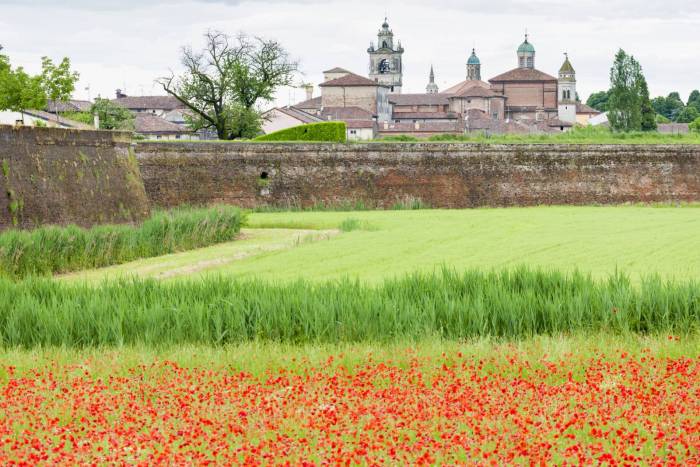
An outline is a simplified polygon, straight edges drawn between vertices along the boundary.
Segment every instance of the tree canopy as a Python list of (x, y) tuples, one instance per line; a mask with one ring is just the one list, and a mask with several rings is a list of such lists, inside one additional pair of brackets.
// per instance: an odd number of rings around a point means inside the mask
[(215, 130), (219, 138), (227, 140), (255, 136), (261, 129), (261, 115), (256, 107), (260, 102), (272, 100), (275, 92), (279, 87), (291, 85), (299, 65), (289, 58), (289, 54), (277, 41), (251, 37), (241, 34), (233, 38), (221, 32), (211, 30), (205, 34), (206, 46), (200, 51), (194, 51), (190, 46), (182, 49), (181, 61), (185, 71), (179, 75), (172, 74), (158, 80), (166, 92), (176, 98), (193, 112), (188, 122), (193, 130), (206, 129)]
[(671, 121), (675, 121), (678, 115), (685, 107), (683, 102), (677, 92), (672, 92), (666, 97), (657, 97), (652, 100), (652, 105), (654, 109), (658, 114), (662, 115)]
[(609, 101), (608, 119), (613, 130), (618, 131), (638, 131), (642, 129), (643, 113), (643, 108), (646, 108), (648, 99), (648, 89), (645, 95), (646, 81), (643, 75), (641, 65), (633, 56), (627, 54), (624, 50), (620, 49), (616, 54), (614, 63), (610, 73), (610, 80), (611, 84)]
[(60, 101), (69, 99), (73, 91), (79, 74), (70, 70), (70, 61), (65, 57), (57, 67), (50, 59), (44, 57), (42, 61), (42, 74), (34, 76), (27, 73), (22, 67), (12, 68), (9, 58), (5, 55), (0, 55), (0, 110), (8, 110), (21, 113), (29, 109), (42, 109), (46, 107), (48, 98)]
[(121, 106), (110, 101), (109, 99), (97, 98), (91, 108), (91, 113), (98, 116), (100, 123), (100, 128), (108, 130), (134, 130), (134, 116), (129, 110)]
[(42, 88), (46, 96), (54, 104), (54, 112), (57, 113), (57, 102), (67, 102), (71, 97), (75, 89), (75, 85), (79, 78), (79, 73), (71, 70), (70, 60), (66, 57), (56, 66), (51, 59), (47, 57), (42, 57)]
[(689, 123), (694, 122), (698, 118), (700, 118), (700, 112), (693, 106), (687, 106), (678, 114), (675, 121), (678, 123)]
[(590, 95), (585, 104), (601, 112), (606, 112), (608, 109), (608, 103), (610, 95), (610, 91), (600, 91)]

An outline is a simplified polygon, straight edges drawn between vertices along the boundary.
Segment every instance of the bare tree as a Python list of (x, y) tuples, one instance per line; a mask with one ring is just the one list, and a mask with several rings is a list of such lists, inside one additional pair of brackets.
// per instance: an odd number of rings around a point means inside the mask
[(240, 34), (233, 39), (222, 32), (210, 31), (205, 34), (206, 46), (197, 53), (190, 47), (183, 47), (181, 60), (185, 70), (179, 77), (171, 72), (170, 76), (157, 80), (165, 91), (176, 98), (195, 115), (189, 120), (194, 129), (214, 129), (221, 140), (252, 136), (259, 131), (261, 118), (255, 106), (261, 101), (271, 101), (278, 87), (291, 85), (298, 70), (298, 63), (290, 59), (288, 52), (276, 41)]

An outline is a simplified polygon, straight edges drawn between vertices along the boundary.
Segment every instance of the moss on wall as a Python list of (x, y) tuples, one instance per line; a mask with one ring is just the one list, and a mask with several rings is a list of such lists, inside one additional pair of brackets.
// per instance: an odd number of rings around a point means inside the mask
[(29, 228), (41, 224), (75, 224), (86, 226), (107, 222), (114, 223), (139, 222), (149, 214), (150, 206), (131, 147), (130, 135), (125, 133), (67, 130), (60, 129), (0, 126), (0, 169), (2, 173), (0, 180), (0, 221), (0, 228), (18, 227)]

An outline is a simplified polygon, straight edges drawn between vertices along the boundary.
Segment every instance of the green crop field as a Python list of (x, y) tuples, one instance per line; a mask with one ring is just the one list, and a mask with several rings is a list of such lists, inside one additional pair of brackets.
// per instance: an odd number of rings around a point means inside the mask
[[(214, 273), (249, 279), (290, 280), (300, 279), (323, 280), (350, 277), (376, 282), (418, 271), (432, 272), (445, 266), (458, 270), (472, 269), (493, 270), (522, 266), (569, 272), (580, 270), (601, 279), (619, 271), (630, 275), (634, 280), (653, 274), (684, 280), (700, 278), (700, 209), (694, 205), (687, 206), (553, 207), (460, 210), (253, 213), (248, 216), (246, 240), (168, 256), (139, 261), (115, 267), (78, 273), (66, 278), (72, 280), (100, 280), (134, 274), (144, 277), (194, 277)], [(310, 238), (299, 236), (299, 231), (325, 230)], [(340, 228), (346, 230), (337, 235), (328, 233)], [(241, 249), (247, 249), (251, 254), (241, 254)]]

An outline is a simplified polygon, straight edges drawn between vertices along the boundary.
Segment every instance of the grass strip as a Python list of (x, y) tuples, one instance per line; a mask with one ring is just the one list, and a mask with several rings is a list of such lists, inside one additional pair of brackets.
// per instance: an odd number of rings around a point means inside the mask
[(140, 226), (120, 225), (106, 225), (85, 229), (73, 225), (65, 227), (47, 226), (30, 231), (12, 230), (0, 233), (0, 274), (14, 280), (36, 275), (47, 275), (101, 267), (198, 248), (232, 240), (239, 232), (245, 216), (238, 208), (222, 205), (209, 208), (178, 208), (173, 210), (157, 212)]
[(164, 346), (189, 344), (218, 346), (258, 341), (298, 344), (370, 342), (395, 342), (408, 339), (437, 338), (455, 340), (483, 337), (520, 338), (581, 332), (606, 332), (616, 334), (685, 334), (697, 331), (700, 324), (700, 284), (692, 282), (679, 283), (650, 276), (634, 286), (626, 275), (618, 274), (597, 282), (588, 275), (521, 269), (494, 272), (468, 271), (460, 274), (446, 269), (439, 273), (411, 275), (387, 281), (375, 287), (351, 280), (315, 284), (303, 281), (279, 284), (259, 280), (237, 281), (219, 277), (174, 283), (135, 279), (103, 283), (99, 288), (81, 284), (62, 284), (43, 279), (32, 279), (18, 283), (0, 280), (0, 346), (32, 348), (48, 346), (83, 347), (136, 345)]

